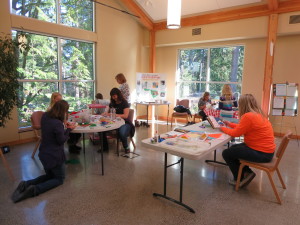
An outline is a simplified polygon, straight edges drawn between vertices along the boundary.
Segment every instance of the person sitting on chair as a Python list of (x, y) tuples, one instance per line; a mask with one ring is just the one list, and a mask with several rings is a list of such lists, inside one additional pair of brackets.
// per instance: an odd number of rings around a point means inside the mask
[[(96, 104), (100, 104), (104, 106), (108, 106), (109, 105), (109, 101), (108, 100), (104, 100), (103, 97), (103, 95), (101, 93), (97, 93), (95, 96), (96, 100), (93, 102)], [(96, 114), (100, 114), (104, 113), (105, 109), (106, 108), (96, 108), (95, 113)]]
[(233, 95), (231, 87), (229, 84), (224, 84), (223, 88), (222, 89), (222, 96), (220, 97), (219, 108), (221, 110), (233, 111), (233, 107), (237, 107), (238, 105), (236, 100), (234, 96)]
[(205, 112), (204, 111), (205, 107), (206, 108), (207, 103), (212, 104), (211, 100), (210, 99), (210, 93), (208, 92), (204, 92), (203, 96), (199, 99), (198, 106), (199, 111), (198, 112), (199, 116), (201, 116), (202, 120), (203, 121), (207, 119), (207, 116)]
[[(111, 99), (110, 101), (109, 108), (115, 108), (117, 117), (120, 117), (125, 120), (125, 124), (123, 125), (118, 129), (119, 137), (121, 140), (125, 153), (129, 153), (130, 151), (127, 138), (130, 134), (130, 136), (134, 136), (135, 130), (135, 128), (131, 121), (128, 119), (129, 113), (129, 105), (127, 101), (123, 96), (121, 92), (118, 88), (113, 88), (110, 92)], [(104, 131), (103, 138), (103, 142), (104, 150), (108, 150), (108, 145), (107, 138), (105, 133)], [(105, 111), (102, 115), (107, 116), (111, 114)]]
[[(244, 143), (232, 145), (230, 148), (224, 150), (222, 154), (223, 157), (230, 169), (233, 175), (233, 180), (229, 180), (229, 184), (235, 185), (237, 180), (240, 163), (240, 159), (254, 162), (265, 163), (269, 162), (272, 160), (276, 146), (274, 140), (274, 134), (272, 126), (270, 122), (258, 105), (256, 100), (251, 93), (240, 96), (239, 103), (239, 116), (240, 120), (238, 124), (233, 123), (226, 121), (223, 123), (231, 128), (222, 127), (219, 129), (223, 132), (233, 137), (238, 137), (244, 134)], [(249, 167), (245, 166), (242, 172), (240, 187), (247, 186), (255, 176), (255, 174)]]
[[(19, 202), (27, 198), (36, 196), (60, 185), (63, 184), (65, 176), (65, 160), (64, 145), (65, 141), (69, 138), (69, 132), (76, 127), (73, 123), (65, 123), (68, 113), (69, 104), (65, 100), (60, 100), (53, 105), (49, 111), (43, 114), (41, 121), (41, 130), (42, 135), (41, 144), (39, 150), (39, 158), (44, 168), (46, 174), (38, 177), (34, 179), (25, 181), (21, 181), (12, 196), (13, 203)], [(65, 131), (64, 123), (67, 128)]]

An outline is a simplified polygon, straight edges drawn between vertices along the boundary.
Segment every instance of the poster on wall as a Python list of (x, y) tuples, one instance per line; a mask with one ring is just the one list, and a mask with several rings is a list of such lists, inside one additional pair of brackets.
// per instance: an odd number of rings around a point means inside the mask
[(154, 73), (137, 73), (136, 89), (137, 101), (138, 102), (153, 102), (166, 99), (166, 77), (164, 74)]

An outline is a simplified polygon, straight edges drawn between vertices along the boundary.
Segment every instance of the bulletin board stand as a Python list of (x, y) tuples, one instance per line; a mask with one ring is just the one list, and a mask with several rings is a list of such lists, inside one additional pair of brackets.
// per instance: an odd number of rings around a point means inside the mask
[[(271, 125), (275, 126), (279, 126), (280, 128), (280, 135), (282, 134), (281, 132), (283, 127), (289, 127), (295, 129), (298, 145), (299, 148), (299, 143), (297, 130), (295, 118), (296, 117), (298, 116), (298, 84), (296, 83), (291, 83), (285, 82), (287, 83), (281, 83), (273, 84), (273, 93), (272, 106), (271, 115), (274, 116), (280, 116), (281, 118), (279, 123), (274, 123)], [(283, 118), (292, 117), (293, 120), (292, 123), (286, 123)]]

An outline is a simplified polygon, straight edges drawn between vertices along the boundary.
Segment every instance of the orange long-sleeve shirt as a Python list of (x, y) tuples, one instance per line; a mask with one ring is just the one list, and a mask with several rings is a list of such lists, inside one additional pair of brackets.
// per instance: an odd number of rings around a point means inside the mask
[(259, 114), (251, 112), (248, 112), (242, 116), (238, 124), (232, 123), (228, 125), (232, 128), (220, 127), (221, 131), (233, 137), (238, 137), (244, 134), (244, 143), (249, 147), (255, 150), (267, 153), (274, 153), (276, 146), (274, 140), (274, 134), (272, 126), (270, 122), (265, 118)]

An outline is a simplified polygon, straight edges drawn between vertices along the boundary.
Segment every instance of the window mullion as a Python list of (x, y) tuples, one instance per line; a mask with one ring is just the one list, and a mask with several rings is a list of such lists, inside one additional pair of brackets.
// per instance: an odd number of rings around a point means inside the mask
[(60, 0), (56, 0), (56, 7), (57, 5), (56, 10), (57, 11), (56, 18), (57, 19), (56, 23), (58, 24), (62, 23), (60, 22), (61, 16), (61, 9), (60, 4), (61, 4)]
[(62, 57), (61, 42), (61, 38), (57, 38), (57, 43), (58, 49), (57, 47), (58, 51), (57, 50), (58, 58), (58, 72), (59, 77), (58, 81), (59, 83), (58, 82), (59, 92), (62, 93), (63, 93), (63, 85), (62, 70), (63, 72), (62, 67)]
[[(211, 55), (210, 52), (211, 48), (208, 48), (207, 63), (207, 78), (206, 82), (211, 82), (210, 81), (210, 59)], [(206, 88), (205, 90), (208, 91), (210, 90), (210, 85), (211, 84), (207, 83)]]

